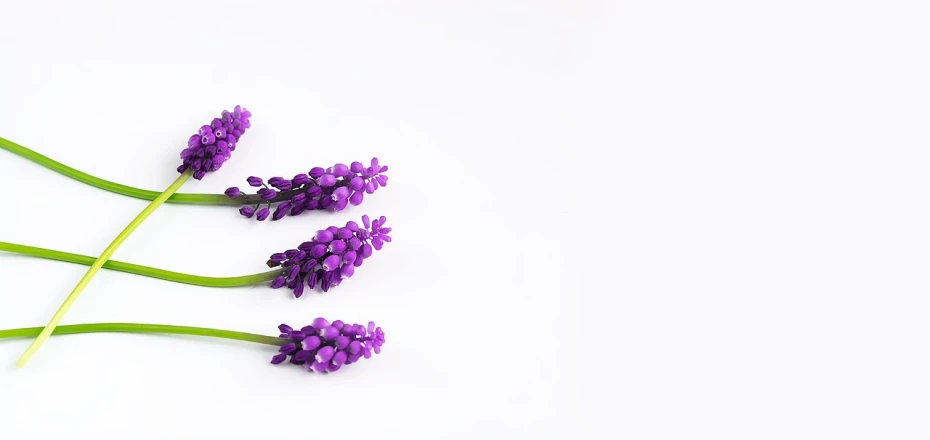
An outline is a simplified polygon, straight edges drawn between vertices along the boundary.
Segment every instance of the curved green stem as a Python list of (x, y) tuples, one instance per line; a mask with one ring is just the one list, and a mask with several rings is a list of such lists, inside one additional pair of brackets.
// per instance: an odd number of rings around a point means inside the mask
[[(277, 270), (250, 275), (230, 277), (210, 277), (186, 274), (118, 261), (107, 260), (101, 268), (127, 273), (145, 276), (174, 282), (207, 287), (237, 287), (258, 284), (269, 281), (281, 274), (281, 269)], [(90, 266), (95, 262), (95, 257), (5, 242), (0, 242), (0, 251), (9, 252), (36, 257)]]
[(22, 355), (16, 363), (18, 367), (22, 368), (40, 347), (60, 322), (71, 306), (103, 265), (132, 232), (153, 212), (160, 206), (188, 180), (193, 173), (193, 169), (188, 169), (179, 176), (176, 180), (129, 223), (101, 254), (96, 260), (64, 301), (43, 330)]
[[(158, 197), (160, 193), (156, 191), (145, 190), (105, 180), (80, 171), (68, 166), (6, 139), (0, 137), (0, 148), (11, 152), (58, 173), (83, 183), (118, 194), (150, 201)], [(253, 203), (253, 196), (242, 196), (232, 199), (222, 194), (182, 194), (172, 194), (165, 202), (178, 204), (215, 205), (241, 205)]]
[[(54, 335), (108, 332), (153, 334), (174, 334), (189, 335), (237, 340), (279, 346), (289, 341), (288, 340), (276, 337), (242, 332), (207, 328), (183, 326), (127, 323), (100, 323), (98, 324), (88, 324), (66, 325), (55, 328), (53, 332)], [(32, 337), (42, 333), (43, 327), (31, 327), (15, 329), (0, 330), (0, 339), (5, 338)]]

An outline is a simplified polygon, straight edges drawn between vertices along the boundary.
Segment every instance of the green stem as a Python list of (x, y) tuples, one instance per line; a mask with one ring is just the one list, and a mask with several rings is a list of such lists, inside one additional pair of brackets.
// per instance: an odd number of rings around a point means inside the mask
[[(0, 137), (0, 148), (11, 152), (58, 173), (83, 183), (111, 192), (127, 196), (151, 201), (159, 196), (159, 192), (141, 189), (105, 180), (80, 171), (68, 166), (6, 139)], [(241, 205), (254, 203), (247, 195), (231, 199), (222, 194), (172, 194), (166, 202), (177, 204), (218, 205)]]
[[(250, 275), (231, 277), (210, 277), (186, 274), (118, 261), (107, 260), (101, 268), (127, 273), (145, 276), (174, 282), (207, 287), (237, 287), (258, 284), (269, 281), (282, 274), (281, 269), (277, 270)], [(0, 242), (0, 250), (30, 256), (90, 266), (96, 261), (95, 257), (4, 242)]]
[[(147, 324), (123, 323), (100, 323), (98, 324), (83, 324), (59, 326), (53, 331), (54, 335), (109, 332), (155, 334), (173, 334), (190, 335), (237, 340), (279, 346), (289, 341), (281, 338), (257, 334), (199, 327)], [(0, 339), (5, 338), (32, 337), (40, 334), (43, 329), (42, 327), (32, 327), (4, 330), (0, 330)]]
[(101, 254), (92, 265), (65, 300), (42, 331), (21, 356), (16, 364), (19, 368), (23, 367), (51, 334), (72, 305), (102, 266), (133, 231), (153, 212), (164, 203), (167, 198), (174, 193), (191, 177), (193, 170), (189, 169), (184, 172), (163, 192), (150, 203), (143, 211), (138, 214)]

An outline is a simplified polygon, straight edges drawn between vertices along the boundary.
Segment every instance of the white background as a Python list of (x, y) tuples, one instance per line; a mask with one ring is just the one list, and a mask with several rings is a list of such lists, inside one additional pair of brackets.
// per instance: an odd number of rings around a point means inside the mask
[[(394, 239), (342, 287), (296, 300), (270, 288), (204, 289), (116, 273), (100, 273), (66, 318), (65, 323), (120, 321), (199, 325), (273, 334), (277, 323), (304, 323), (319, 315), (356, 321), (376, 320), (388, 334), (383, 354), (329, 376), (308, 375), (297, 367), (269, 367), (270, 350), (259, 346), (185, 338), (126, 335), (54, 336), (22, 371), (11, 367), (28, 340), (0, 341), (0, 439), (57, 434), (75, 438), (259, 438), (286, 436), (337, 438), (705, 438), (720, 439), (927, 438), (930, 434), (930, 354), (928, 162), (930, 129), (930, 9), (919, 1), (651, 1), (633, 2), (546, 1), (273, 3), (177, 2), (93, 4), (2, 3), (0, 19), (0, 134), (97, 176), (157, 190), (173, 181), (177, 155), (190, 133), (223, 109), (241, 102), (254, 112), (253, 128), (221, 172), (184, 186), (184, 192), (219, 192), (251, 175), (292, 175), (311, 167), (378, 156), (390, 168), (391, 183), (356, 208), (262, 224), (240, 219), (232, 208), (164, 205), (117, 251), (116, 259), (206, 275), (233, 275), (258, 271), (269, 254), (298, 244), (320, 227), (368, 214), (388, 216)], [(0, 213), (0, 239), (83, 253), (98, 253), (145, 204), (76, 183), (1, 151), (0, 174), (7, 190)], [(0, 254), (0, 328), (43, 325), (86, 268)]]

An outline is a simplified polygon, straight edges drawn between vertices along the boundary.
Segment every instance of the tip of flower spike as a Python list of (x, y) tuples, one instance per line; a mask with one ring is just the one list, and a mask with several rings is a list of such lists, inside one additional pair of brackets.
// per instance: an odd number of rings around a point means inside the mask
[(204, 125), (193, 135), (188, 140), (187, 147), (181, 153), (182, 164), (177, 169), (180, 174), (190, 169), (194, 169), (193, 177), (198, 180), (202, 179), (207, 173), (218, 170), (230, 157), (230, 152), (234, 150), (236, 142), (244, 133), (246, 128), (250, 127), (249, 118), (252, 114), (246, 110), (232, 113), (226, 111), (222, 111), (222, 118), (215, 118), (210, 125)]

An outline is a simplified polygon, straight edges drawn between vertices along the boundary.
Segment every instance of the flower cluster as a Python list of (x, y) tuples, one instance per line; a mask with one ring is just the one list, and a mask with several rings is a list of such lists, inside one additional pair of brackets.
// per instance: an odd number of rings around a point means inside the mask
[[(261, 178), (253, 176), (246, 180), (251, 187), (262, 187), (256, 191), (261, 201), (253, 207), (248, 205), (240, 209), (240, 213), (247, 218), (253, 217), (262, 222), (271, 214), (272, 220), (279, 220), (287, 215), (296, 216), (306, 211), (317, 210), (341, 211), (351, 204), (357, 206), (362, 203), (365, 194), (372, 194), (380, 187), (385, 187), (389, 177), (383, 174), (389, 167), (380, 165), (377, 158), (373, 158), (367, 168), (360, 162), (352, 162), (349, 166), (340, 163), (328, 168), (315, 167), (306, 174), (299, 174), (290, 179), (279, 177), (273, 177), (266, 182)], [(239, 187), (230, 187), (224, 192), (229, 198), (245, 197)], [(273, 203), (277, 203), (272, 215), (271, 207)], [(264, 203), (268, 206), (259, 208)]]
[(324, 292), (340, 284), (343, 279), (351, 277), (364, 260), (371, 256), (374, 250), (380, 250), (385, 242), (391, 242), (391, 228), (385, 227), (386, 217), (382, 216), (372, 222), (366, 214), (362, 218), (364, 227), (360, 227), (355, 221), (348, 221), (345, 227), (339, 228), (334, 226), (318, 231), (313, 239), (285, 252), (272, 254), (267, 263), (269, 267), (283, 267), (284, 271), (271, 282), (271, 287), (276, 289), (286, 286), (293, 291), (294, 296), (298, 298), (302, 296), (305, 285), (313, 290), (318, 282)]
[(188, 145), (179, 155), (183, 162), (177, 169), (180, 174), (190, 169), (194, 170), (193, 177), (198, 180), (202, 179), (207, 173), (218, 170), (236, 148), (236, 143), (250, 126), (249, 120), (251, 113), (247, 110), (237, 105), (232, 112), (224, 110), (221, 118), (215, 118), (210, 125), (203, 125), (198, 132), (189, 138)]
[(347, 324), (340, 320), (330, 322), (323, 318), (316, 318), (312, 324), (296, 330), (285, 324), (279, 325), (280, 337), (290, 341), (281, 346), (279, 353), (272, 358), (271, 364), (281, 364), (290, 357), (291, 364), (302, 365), (309, 372), (335, 372), (345, 365), (351, 364), (363, 357), (367, 359), (371, 357), (372, 353), (379, 354), (385, 341), (384, 333), (380, 327), (376, 327), (374, 322), (369, 322), (367, 327), (360, 324)]

